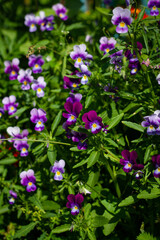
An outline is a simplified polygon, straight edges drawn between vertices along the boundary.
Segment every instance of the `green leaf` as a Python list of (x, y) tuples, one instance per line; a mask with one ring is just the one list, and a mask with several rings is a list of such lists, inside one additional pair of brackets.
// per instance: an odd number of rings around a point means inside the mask
[(103, 234), (106, 236), (110, 235), (114, 230), (117, 224), (118, 224), (118, 220), (117, 222), (105, 224), (104, 227)]
[(43, 232), (39, 238), (36, 240), (47, 240), (47, 232)]
[(95, 172), (91, 172), (89, 175), (89, 177), (87, 183), (88, 186), (93, 188), (98, 182), (99, 176), (100, 175), (99, 171)]
[(110, 119), (107, 123), (109, 125), (108, 130), (112, 129), (114, 127), (120, 122), (123, 117), (124, 113), (122, 113), (118, 115), (117, 116)]
[(158, 188), (154, 188), (150, 189), (148, 191), (146, 190), (141, 191), (137, 196), (137, 198), (142, 199), (152, 199), (160, 197), (160, 189)]
[(16, 232), (14, 236), (14, 239), (19, 238), (20, 238), (27, 235), (28, 233), (34, 229), (38, 222), (37, 220), (37, 222), (33, 222), (27, 225), (23, 226), (21, 226), (21, 229)]
[(115, 142), (111, 139), (109, 138), (104, 139), (111, 145), (118, 148), (119, 147), (116, 142)]
[(143, 232), (145, 233), (141, 233), (137, 238), (137, 240), (159, 240), (155, 237), (154, 237), (149, 233)]
[(90, 155), (88, 159), (87, 168), (89, 168), (95, 164), (98, 160), (100, 155), (100, 152), (98, 151), (93, 151)]
[(70, 151), (76, 151), (74, 152), (78, 151), (82, 151), (80, 150), (76, 147), (72, 147), (71, 146)]
[(131, 195), (133, 196), (130, 196), (121, 201), (118, 206), (121, 207), (127, 206), (132, 204), (136, 202), (137, 201), (137, 197), (135, 195)]
[(41, 210), (42, 210), (44, 214), (45, 212), (41, 203), (38, 198), (34, 195), (35, 196), (29, 197), (29, 199), (30, 201)]
[(143, 31), (141, 31), (144, 41), (146, 48), (147, 55), (149, 53), (149, 49), (148, 40), (147, 34)]
[(18, 159), (11, 157), (13, 158), (6, 158), (2, 160), (0, 160), (0, 166), (2, 164), (3, 165), (12, 164), (18, 161), (16, 160)]
[(51, 164), (52, 166), (56, 160), (57, 154), (57, 152), (53, 145), (54, 144), (49, 144), (49, 147), (47, 153), (48, 158)]
[(47, 200), (43, 202), (42, 205), (44, 210), (56, 210), (60, 209), (60, 205), (57, 203), (50, 200)]
[(128, 127), (141, 132), (144, 132), (144, 127), (143, 127), (140, 125), (139, 124), (127, 121), (122, 121), (122, 123)]
[(49, 43), (49, 40), (45, 39), (46, 40), (42, 40), (37, 43), (36, 43), (34, 47), (37, 48), (39, 48), (45, 46)]
[(70, 230), (71, 226), (70, 224), (66, 224), (59, 226), (52, 230), (52, 233), (62, 233)]
[(91, 204), (89, 203), (85, 206), (84, 211), (84, 216), (86, 220), (90, 215), (91, 208)]
[(27, 107), (23, 107), (19, 109), (18, 109), (14, 114), (9, 117), (12, 118), (16, 116), (21, 116), (23, 112), (24, 112), (29, 108)]
[(9, 211), (8, 205), (3, 205), (5, 206), (1, 206), (0, 209), (0, 215), (5, 213)]
[(152, 145), (153, 144), (149, 145), (146, 149), (144, 157), (144, 164), (146, 164), (149, 159), (151, 151), (152, 151)]
[(134, 103), (130, 103), (123, 111), (124, 113), (127, 112), (133, 108), (135, 108), (136, 106), (136, 109), (139, 105), (140, 107), (140, 104)]
[(85, 103), (85, 108), (88, 108), (92, 101), (92, 97), (94, 96), (87, 96)]
[(84, 160), (82, 160), (82, 161), (73, 166), (73, 168), (76, 168), (81, 166), (87, 163), (88, 161), (88, 159)]
[(91, 240), (96, 240), (97, 239), (94, 233), (95, 232), (88, 231), (88, 238)]
[(143, 8), (139, 14), (138, 15), (136, 20), (138, 23), (141, 19), (142, 20), (144, 14), (146, 9), (146, 7), (143, 7)]
[(114, 14), (109, 14), (110, 10), (111, 9), (99, 8), (101, 7), (96, 7), (96, 10), (101, 13), (107, 16), (110, 16), (108, 15), (112, 16)]
[(67, 29), (65, 30), (70, 31), (76, 29), (84, 28), (85, 26), (82, 22), (79, 22), (71, 24), (65, 28)]
[(62, 111), (60, 111), (54, 120), (51, 126), (52, 135), (54, 133), (55, 129), (57, 129), (58, 126), (61, 120), (62, 116)]
[(98, 215), (94, 217), (92, 223), (93, 227), (101, 227), (105, 225), (107, 222), (108, 224), (108, 219), (103, 216), (98, 216)]

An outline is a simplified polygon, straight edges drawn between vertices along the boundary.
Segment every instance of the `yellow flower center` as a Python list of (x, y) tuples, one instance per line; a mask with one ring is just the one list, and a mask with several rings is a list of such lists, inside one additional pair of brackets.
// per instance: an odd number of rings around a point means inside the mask
[(76, 211), (78, 208), (77, 206), (74, 207)]
[(22, 82), (25, 84), (23, 85), (27, 85), (27, 81)]
[(123, 22), (121, 22), (120, 25), (120, 27), (123, 27), (121, 28), (125, 27), (125, 23)]
[(17, 73), (14, 71), (10, 72), (14, 75)]
[(60, 12), (59, 17), (63, 17), (63, 14), (61, 13)]
[(28, 185), (31, 186), (32, 186), (32, 182), (29, 182)]
[(155, 128), (151, 125), (150, 128), (151, 129)]
[(151, 9), (156, 10), (156, 6), (152, 6), (154, 7)]
[(137, 68), (136, 68), (132, 70), (134, 71), (132, 72), (137, 72)]
[(97, 126), (97, 124), (95, 122), (92, 126), (94, 127), (92, 128), (96, 128)]
[(38, 68), (40, 66), (37, 64), (36, 63), (35, 68)]
[(25, 152), (26, 150), (26, 148), (22, 148), (22, 152)]
[(41, 125), (41, 121), (38, 121), (38, 124)]
[(133, 165), (130, 163), (128, 163), (128, 167), (131, 167)]
[(41, 88), (38, 88), (37, 91), (40, 92), (41, 92)]
[(35, 28), (35, 24), (31, 24), (32, 29), (34, 26)]
[(158, 167), (158, 172), (160, 172), (160, 167)]
[(13, 105), (10, 109), (10, 110), (14, 110), (14, 109)]
[(110, 50), (108, 47), (106, 50), (107, 54)]
[(72, 87), (73, 86), (75, 89), (77, 86), (77, 84), (73, 83)]
[(57, 171), (57, 175), (59, 176), (61, 174), (60, 171)]
[(79, 58), (76, 60), (80, 63), (82, 60), (83, 59)]
[(2, 113), (0, 111), (0, 117), (2, 117)]
[(87, 76), (85, 75), (83, 77), (85, 81), (87, 78)]
[(40, 24), (42, 25), (43, 27), (45, 23), (44, 22)]
[(73, 121), (75, 118), (75, 116), (72, 115), (71, 118)]

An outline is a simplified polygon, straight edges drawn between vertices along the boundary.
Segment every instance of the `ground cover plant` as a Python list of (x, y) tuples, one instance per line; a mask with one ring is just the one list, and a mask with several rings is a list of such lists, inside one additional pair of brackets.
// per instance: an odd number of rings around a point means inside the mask
[(115, 240), (124, 239), (153, 240), (160, 239), (160, 209), (159, 205), (160, 193), (160, 92), (159, 88), (160, 80), (160, 46), (159, 33), (160, 29), (159, 0), (149, 0), (144, 7), (143, 3), (132, 0), (120, 1), (88, 1), (88, 11), (84, 11), (81, 1), (77, 0), (56, 1), (44, 0), (34, 1), (30, 0), (16, 1), (6, 0), (2, 6), (0, 37), (0, 73), (1, 77), (0, 102), (0, 239), (37, 239), (41, 240), (78, 239), (104, 239)]

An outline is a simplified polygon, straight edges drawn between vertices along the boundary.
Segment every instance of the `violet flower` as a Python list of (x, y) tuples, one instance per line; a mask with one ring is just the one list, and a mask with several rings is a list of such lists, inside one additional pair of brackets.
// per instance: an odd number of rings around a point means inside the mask
[(76, 60), (75, 64), (73, 65), (77, 68), (79, 68), (83, 63), (84, 65), (83, 60), (89, 59), (91, 60), (93, 59), (92, 55), (88, 54), (86, 51), (86, 45), (84, 44), (79, 44), (81, 45), (76, 45), (72, 48), (75, 50), (70, 53), (70, 57), (74, 60)]
[(44, 77), (40, 76), (40, 78), (39, 76), (36, 82), (35, 80), (31, 87), (34, 91), (36, 91), (37, 98), (38, 96), (39, 98), (44, 96), (44, 91), (43, 90), (46, 86), (46, 82), (44, 81)]
[(93, 39), (91, 35), (87, 34), (85, 38), (85, 42), (89, 42), (91, 45), (93, 43)]
[(81, 103), (80, 102), (76, 102), (72, 104), (71, 102), (66, 102), (64, 105), (65, 110), (69, 113), (63, 113), (63, 117), (68, 119), (66, 120), (68, 121), (66, 121), (68, 125), (72, 125), (72, 124), (76, 123), (76, 122), (81, 110), (82, 110), (83, 107)]
[(158, 0), (149, 0), (148, 3), (148, 7), (151, 8), (150, 14), (152, 15), (150, 16), (155, 16), (159, 15), (159, 10), (156, 8), (160, 8), (160, 1)]
[(127, 8), (130, 4), (130, 0), (125, 0)]
[(19, 64), (20, 62), (18, 58), (15, 58), (11, 61), (13, 62), (7, 61), (4, 62), (5, 68), (5, 73), (8, 74), (9, 74), (9, 79), (12, 80), (16, 80), (18, 75), (19, 69)]
[(101, 131), (101, 130), (103, 126), (102, 122), (102, 118), (97, 116), (97, 113), (94, 111), (93, 110), (89, 111), (90, 112), (84, 114), (82, 117), (82, 121), (85, 122), (85, 128), (87, 129), (91, 129), (91, 131), (94, 135), (95, 134)]
[(28, 141), (22, 140), (15, 140), (14, 145), (15, 148), (19, 151), (20, 151), (20, 155), (21, 157), (25, 157), (28, 156), (28, 150), (29, 146), (27, 142)]
[(11, 205), (15, 203), (15, 199), (17, 199), (17, 193), (13, 192), (15, 191), (10, 190), (9, 193), (10, 194), (9, 199), (9, 204), (11, 204)]
[[(75, 78), (71, 78), (64, 76), (63, 80), (64, 82), (63, 86), (65, 90), (66, 89), (70, 88), (73, 89), (77, 89), (78, 88), (80, 83), (80, 79)], [(76, 71), (70, 74), (70, 75), (74, 75), (78, 72), (76, 69)]]
[(155, 155), (153, 156), (152, 157), (152, 161), (153, 163), (156, 168), (156, 169), (153, 174), (155, 176), (153, 177), (160, 178), (160, 155)]
[(3, 108), (0, 107), (0, 117), (1, 119), (2, 115), (4, 115), (5, 112)]
[(37, 55), (30, 55), (29, 57), (29, 61), (28, 63), (29, 67), (33, 67), (32, 69), (33, 73), (37, 74), (35, 73), (41, 73), (42, 71), (41, 65), (42, 66), (44, 64), (44, 60), (43, 60), (41, 55), (35, 56)]
[(36, 179), (34, 175), (34, 171), (31, 169), (27, 170), (29, 171), (24, 171), (20, 173), (21, 183), (23, 186), (27, 186), (26, 188), (27, 192), (36, 191), (37, 188), (35, 184), (36, 180)]
[(24, 24), (29, 27), (29, 32), (35, 32), (37, 29), (37, 25), (36, 27), (37, 21), (37, 17), (33, 14), (28, 14), (25, 16), (25, 20)]
[(17, 80), (21, 83), (22, 83), (21, 89), (24, 90), (29, 90), (30, 88), (30, 83), (33, 82), (34, 79), (32, 75), (31, 77), (32, 71), (29, 69), (25, 70), (21, 69), (19, 72), (19, 77), (18, 75)]
[(62, 159), (58, 161), (55, 161), (54, 165), (51, 167), (51, 172), (55, 173), (54, 178), (54, 180), (61, 181), (63, 178), (62, 174), (66, 171), (64, 169), (65, 165), (65, 161)]
[(44, 124), (47, 120), (46, 115), (46, 113), (43, 109), (39, 109), (33, 108), (30, 113), (31, 115), (30, 120), (34, 123), (36, 123), (35, 128), (34, 127), (35, 131), (42, 131), (44, 128)]
[(105, 37), (101, 37), (100, 40), (100, 50), (104, 52), (105, 55), (107, 53), (115, 48), (115, 44), (117, 43), (115, 39), (113, 38), (108, 39), (108, 38), (104, 36)]
[(116, 32), (119, 33), (127, 33), (128, 31), (128, 27), (126, 26), (131, 24), (133, 20), (131, 16), (131, 13), (129, 9), (124, 9), (120, 7), (117, 7), (113, 9), (113, 16), (111, 20), (112, 24), (116, 25), (117, 26), (116, 28)]
[(65, 21), (69, 18), (68, 17), (66, 14), (67, 10), (61, 3), (58, 3), (54, 5), (53, 4), (52, 8), (55, 12), (57, 16), (58, 16), (64, 21)]
[(13, 115), (17, 110), (17, 105), (18, 107), (19, 103), (16, 103), (16, 97), (13, 95), (11, 95), (11, 96), (3, 98), (2, 102), (4, 105), (4, 109), (6, 112), (7, 110), (9, 115)]
[(83, 85), (88, 83), (88, 77), (92, 76), (91, 75), (91, 72), (89, 71), (87, 66), (83, 64), (80, 66), (80, 68), (81, 72), (76, 73), (77, 76), (81, 78), (81, 84), (83, 84)]
[(123, 50), (119, 50), (121, 51), (116, 51), (118, 52), (111, 54), (113, 55), (108, 56), (111, 58), (110, 63), (115, 65), (115, 70), (116, 70), (120, 73), (121, 72), (122, 64), (123, 54)]
[(123, 158), (121, 159), (120, 160), (120, 164), (124, 166), (123, 169), (124, 172), (128, 172), (127, 173), (132, 171), (132, 169), (138, 170), (136, 169), (139, 169), (140, 170), (144, 168), (145, 167), (141, 164), (137, 164), (136, 162), (137, 156), (138, 158), (136, 151), (129, 152), (128, 150), (123, 150), (121, 153), (121, 154)]
[(134, 174), (136, 179), (141, 179), (143, 177), (144, 173), (140, 170), (136, 171)]
[(75, 94), (71, 93), (70, 92), (70, 96), (66, 99), (66, 103), (67, 102), (73, 103), (72, 104), (76, 102), (80, 102), (82, 98), (82, 95), (78, 93)]
[(73, 142), (78, 142), (77, 148), (80, 150), (86, 150), (88, 147), (87, 142), (86, 138), (87, 140), (87, 134), (81, 132), (77, 132), (72, 130), (71, 133), (71, 138)]
[(160, 123), (160, 119), (157, 114), (153, 114), (150, 116), (146, 116), (144, 117), (145, 121), (144, 121), (140, 124), (144, 127), (147, 127), (147, 134), (150, 135), (156, 135), (154, 134), (160, 135), (160, 131), (159, 127)]
[(68, 200), (68, 201), (66, 205), (67, 208), (71, 208), (71, 214), (74, 215), (78, 215), (81, 207), (82, 207), (81, 205), (84, 200), (84, 198), (82, 194), (78, 194), (76, 195), (70, 194), (70, 196), (69, 194), (67, 198)]
[(42, 31), (46, 31), (44, 30), (48, 31), (52, 31), (54, 29), (53, 24), (54, 24), (53, 19), (54, 21), (54, 17), (55, 16), (51, 15), (47, 17), (45, 17), (45, 13), (44, 11), (40, 11), (39, 14), (40, 16), (37, 17), (37, 22), (39, 26), (40, 24), (40, 30)]
[(7, 132), (12, 138), (13, 139), (8, 141), (13, 142), (15, 141), (13, 140), (18, 138), (19, 139), (27, 139), (27, 137), (29, 133), (27, 129), (25, 129), (21, 132), (23, 133), (20, 133), (20, 128), (16, 126), (14, 127), (9, 127), (7, 128)]

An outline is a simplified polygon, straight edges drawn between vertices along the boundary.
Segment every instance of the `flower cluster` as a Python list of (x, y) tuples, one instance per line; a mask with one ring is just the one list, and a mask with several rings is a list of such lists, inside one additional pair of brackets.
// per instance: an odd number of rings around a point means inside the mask
[(151, 8), (150, 14), (152, 15), (150, 16), (155, 16), (159, 15), (159, 11), (158, 8), (160, 8), (160, 1), (158, 0), (149, 0), (148, 3), (148, 7)]
[(145, 116), (144, 119), (146, 120), (141, 123), (141, 124), (143, 127), (147, 127), (147, 134), (150, 135), (160, 135), (160, 110), (157, 110), (154, 112), (155, 113), (149, 116)]
[(32, 71), (29, 69), (25, 70), (21, 69), (19, 72), (19, 74), (17, 78), (18, 81), (22, 84), (21, 87), (22, 90), (29, 90), (30, 88), (30, 83), (33, 82), (34, 79), (32, 75), (31, 77)]
[(119, 72), (120, 73), (121, 72), (122, 64), (123, 54), (123, 50), (119, 50), (121, 51), (118, 51), (109, 56), (111, 58), (110, 63), (110, 64), (114, 64), (115, 66), (115, 70)]

